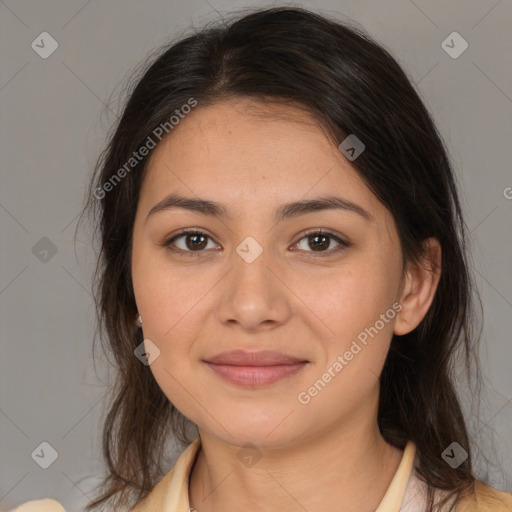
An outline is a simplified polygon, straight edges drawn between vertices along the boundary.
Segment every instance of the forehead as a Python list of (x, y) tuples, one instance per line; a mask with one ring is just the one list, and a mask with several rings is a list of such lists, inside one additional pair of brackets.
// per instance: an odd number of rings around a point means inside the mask
[(250, 207), (260, 209), (266, 204), (273, 210), (276, 204), (335, 193), (364, 204), (366, 209), (377, 215), (380, 203), (315, 119), (306, 111), (290, 106), (260, 103), (250, 100), (233, 100), (203, 107), (199, 105), (175, 126), (172, 132), (154, 150), (148, 163), (141, 194), (141, 200), (154, 203), (176, 188), (188, 194), (215, 200), (242, 210)]
[[(278, 164), (283, 164), (308, 157), (308, 161), (333, 150), (333, 146), (329, 142), (315, 119), (308, 113), (295, 107), (262, 103), (246, 99), (227, 101), (204, 107), (198, 106), (180, 122), (155, 150), (149, 164), (150, 169), (155, 160), (163, 161), (178, 158), (180, 163), (198, 163), (207, 162), (220, 170), (231, 167), (236, 163), (241, 171), (248, 166), (254, 170), (265, 166), (270, 170)], [(274, 165), (269, 167), (267, 159), (272, 159)], [(250, 156), (251, 160), (247, 161), (245, 156)]]

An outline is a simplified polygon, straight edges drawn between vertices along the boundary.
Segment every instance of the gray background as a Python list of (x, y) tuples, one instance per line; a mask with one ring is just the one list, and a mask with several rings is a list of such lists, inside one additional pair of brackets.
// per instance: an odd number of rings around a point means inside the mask
[[(102, 470), (100, 459), (100, 429), (108, 367), (98, 351), (97, 372), (93, 367), (91, 345), (94, 332), (94, 311), (90, 283), (94, 257), (88, 233), (83, 233), (74, 247), (73, 236), (85, 187), (108, 130), (119, 112), (119, 91), (132, 70), (154, 49), (193, 25), (197, 27), (236, 8), (277, 4), (221, 0), (171, 1), (99, 0), (45, 1), (8, 0), (0, 2), (2, 59), (0, 83), (2, 173), (0, 207), (2, 246), (0, 288), (2, 340), (0, 411), (0, 511), (30, 499), (54, 497), (70, 512), (82, 510)], [(485, 384), (480, 421), (467, 410), (471, 431), (483, 440), (479, 452), (493, 463), (477, 467), (481, 478), (500, 489), (512, 491), (512, 387), (510, 378), (512, 297), (511, 188), (512, 93), (511, 38), (512, 2), (504, 0), (455, 1), (437, 0), (347, 0), (292, 3), (359, 24), (392, 52), (410, 76), (435, 119), (449, 149), (460, 184), (461, 196), (473, 247), (474, 268), (484, 307), (482, 359)], [(30, 455), (44, 440), (54, 447), (59, 457), (48, 469), (42, 469)], [(58, 48), (47, 60), (40, 57), (30, 45), (45, 30), (58, 42)], [(450, 57), (440, 44), (455, 30), (470, 44), (458, 58)], [(53, 245), (57, 252), (45, 255), (37, 250)]]

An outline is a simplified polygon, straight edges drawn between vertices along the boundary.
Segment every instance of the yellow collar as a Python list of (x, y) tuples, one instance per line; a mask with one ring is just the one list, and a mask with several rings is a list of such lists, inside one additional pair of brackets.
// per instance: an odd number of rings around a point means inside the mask
[[(131, 512), (152, 512), (157, 509), (166, 512), (186, 512), (190, 509), (189, 498), (189, 480), (190, 472), (200, 448), (200, 439), (198, 436), (185, 450), (179, 457), (174, 466), (146, 497), (133, 508)], [(375, 512), (399, 512), (404, 496), (407, 484), (413, 465), (416, 449), (415, 445), (412, 441), (408, 441), (398, 468), (385, 495)]]

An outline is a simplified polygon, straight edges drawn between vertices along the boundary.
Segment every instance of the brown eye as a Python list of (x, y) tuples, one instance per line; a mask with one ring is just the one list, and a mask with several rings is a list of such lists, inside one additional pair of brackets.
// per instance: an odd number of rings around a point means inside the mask
[[(173, 252), (189, 256), (200, 256), (205, 250), (211, 237), (206, 233), (200, 230), (194, 229), (188, 229), (180, 232), (169, 239), (164, 241), (161, 245), (166, 247)], [(314, 256), (328, 256), (338, 252), (350, 246), (350, 244), (331, 232), (323, 230), (316, 230), (305, 234), (298, 243), (297, 246), (304, 240), (306, 240), (304, 248), (298, 248), (303, 252), (310, 252)], [(333, 240), (339, 245), (330, 249)], [(180, 247), (176, 242), (181, 239), (184, 239)], [(213, 244), (218, 248), (218, 244)]]
[[(300, 241), (305, 240), (307, 241), (300, 250), (307, 252), (318, 253), (325, 253), (329, 255), (347, 248), (350, 244), (329, 231), (317, 230), (306, 234)], [(335, 240), (338, 246), (333, 249), (328, 250), (331, 244), (331, 240)]]
[(206, 241), (208, 237), (204, 235), (199, 233), (197, 234), (188, 234), (184, 235), (185, 243), (186, 247), (191, 250), (196, 250), (204, 249), (207, 245)]
[[(210, 236), (203, 232), (198, 230), (185, 230), (160, 244), (168, 248), (173, 252), (194, 256), (199, 256), (207, 246)], [(181, 246), (177, 245), (175, 241), (183, 239)]]

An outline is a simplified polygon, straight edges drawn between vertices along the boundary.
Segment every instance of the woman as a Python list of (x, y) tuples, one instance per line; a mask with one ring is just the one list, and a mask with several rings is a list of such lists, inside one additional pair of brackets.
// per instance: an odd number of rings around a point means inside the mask
[[(463, 219), (448, 155), (432, 120), (404, 72), (387, 51), (358, 30), (300, 8), (275, 8), (256, 11), (223, 27), (207, 28), (166, 48), (138, 81), (108, 146), (99, 161), (86, 209), (97, 214), (102, 246), (98, 269), (98, 314), (119, 370), (113, 401), (104, 428), (104, 454), (109, 473), (89, 511), (111, 502), (114, 510), (226, 512), (237, 510), (338, 510), (363, 512), (462, 511), (511, 511), (512, 495), (489, 487), (474, 477), (470, 441), (451, 372), (455, 352), (463, 350), (468, 371), (478, 341), (472, 330), (472, 280), (468, 270)], [(164, 449), (173, 437), (188, 446), (171, 469)]]

